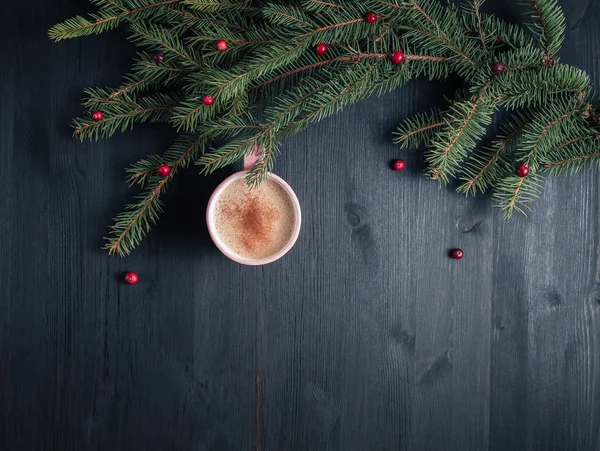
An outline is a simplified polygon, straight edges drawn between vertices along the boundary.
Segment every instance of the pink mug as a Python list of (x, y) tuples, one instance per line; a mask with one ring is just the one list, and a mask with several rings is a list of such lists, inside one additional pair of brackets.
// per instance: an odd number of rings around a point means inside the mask
[(253, 259), (244, 257), (234, 252), (228, 248), (217, 232), (215, 225), (215, 213), (217, 202), (225, 189), (233, 182), (245, 177), (255, 164), (259, 157), (260, 149), (257, 150), (244, 158), (244, 170), (233, 174), (224, 180), (215, 190), (211, 196), (208, 203), (206, 217), (208, 230), (212, 240), (220, 251), (226, 256), (237, 263), (254, 266), (263, 265), (274, 262), (284, 256), (293, 246), (298, 238), (301, 226), (301, 210), (299, 201), (295, 193), (289, 185), (280, 177), (270, 172), (267, 178), (276, 182), (285, 190), (292, 202), (295, 215), (294, 225), (290, 239), (283, 248), (273, 255), (262, 259)]

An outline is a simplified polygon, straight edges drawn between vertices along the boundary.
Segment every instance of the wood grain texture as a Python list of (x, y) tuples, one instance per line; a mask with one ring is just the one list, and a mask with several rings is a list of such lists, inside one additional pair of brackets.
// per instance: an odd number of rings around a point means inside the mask
[[(134, 193), (125, 187), (123, 168), (145, 154), (163, 151), (174, 137), (167, 128), (142, 127), (107, 141), (81, 144), (70, 138), (69, 119), (79, 112), (78, 100), (84, 86), (117, 84), (135, 52), (121, 32), (52, 44), (45, 33), (53, 22), (92, 9), (84, 1), (38, 1), (0, 5), (3, 65), (0, 71), (0, 308), (0, 451), (164, 450), (207, 451), (562, 450), (600, 451), (600, 177), (594, 172), (551, 179), (529, 219), (500, 220), (487, 198), (467, 199), (422, 177), (423, 157), (418, 152), (400, 151), (391, 144), (391, 132), (402, 117), (438, 103), (455, 85), (416, 81), (382, 99), (369, 99), (287, 141), (275, 171), (294, 187), (303, 207), (303, 227), (297, 246), (282, 260), (261, 268), (242, 267), (225, 259), (209, 241), (203, 212), (211, 192), (235, 167), (204, 179), (193, 169), (181, 175), (170, 190), (164, 222), (130, 258), (110, 258), (99, 249), (107, 224)], [(576, 0), (563, 2), (569, 27), (562, 60), (588, 70), (596, 85), (600, 80), (599, 2)], [(517, 18), (515, 2), (488, 1), (483, 8)], [(121, 285), (120, 278), (128, 270), (139, 272), (142, 281), (135, 287)], [(409, 168), (401, 174), (388, 169), (389, 160), (402, 156)], [(460, 263), (447, 258), (447, 251), (456, 245), (467, 255)]]

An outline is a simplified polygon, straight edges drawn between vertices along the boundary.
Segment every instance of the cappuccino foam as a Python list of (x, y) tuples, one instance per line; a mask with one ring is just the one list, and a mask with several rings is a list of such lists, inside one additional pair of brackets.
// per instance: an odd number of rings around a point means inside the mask
[(229, 184), (220, 195), (215, 207), (215, 229), (221, 239), (230, 250), (241, 257), (256, 260), (267, 258), (276, 254), (288, 244), (292, 236), (296, 220), (293, 202), (286, 190), (274, 180), (266, 179), (256, 189), (249, 189), (244, 179), (238, 179)]

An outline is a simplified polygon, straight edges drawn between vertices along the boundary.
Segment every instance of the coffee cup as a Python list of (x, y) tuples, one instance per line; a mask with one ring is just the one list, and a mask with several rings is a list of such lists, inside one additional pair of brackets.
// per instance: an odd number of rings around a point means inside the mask
[(297, 196), (289, 185), (280, 177), (272, 173), (255, 189), (251, 189), (246, 185), (245, 178), (260, 156), (260, 149), (256, 149), (253, 153), (244, 158), (244, 170), (233, 174), (223, 181), (214, 191), (208, 203), (206, 217), (209, 234), (217, 247), (225, 256), (238, 263), (251, 266), (264, 265), (275, 261), (284, 256), (293, 246), (298, 238), (301, 226), (301, 209)]

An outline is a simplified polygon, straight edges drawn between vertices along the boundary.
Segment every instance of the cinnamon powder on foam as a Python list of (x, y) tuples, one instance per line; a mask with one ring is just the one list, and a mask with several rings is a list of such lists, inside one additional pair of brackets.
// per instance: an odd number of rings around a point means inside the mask
[(243, 201), (235, 200), (221, 209), (222, 213), (227, 221), (230, 221), (235, 227), (240, 239), (240, 243), (248, 253), (254, 253), (271, 244), (273, 236), (274, 227), (280, 216), (279, 211), (275, 208), (271, 206), (264, 200), (255, 195), (249, 194)]

